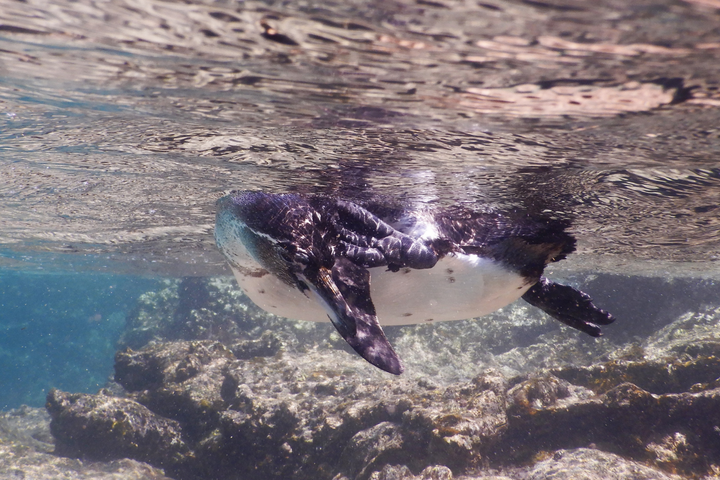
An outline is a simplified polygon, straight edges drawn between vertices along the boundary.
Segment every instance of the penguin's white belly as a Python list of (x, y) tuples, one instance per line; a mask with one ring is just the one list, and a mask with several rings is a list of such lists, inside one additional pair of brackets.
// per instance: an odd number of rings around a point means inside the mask
[[(265, 270), (259, 264), (252, 270), (255, 274), (249, 275), (231, 265), (232, 270), (239, 285), (248, 297), (258, 306), (264, 310), (279, 316), (299, 320), (322, 322), (330, 322), (326, 312), (317, 301), (307, 296), (294, 287), (284, 282), (274, 275)], [(264, 272), (263, 275), (257, 272)]]
[[(398, 325), (415, 324), (436, 321), (459, 320), (486, 315), (520, 298), (531, 286), (523, 277), (493, 260), (470, 255), (450, 255), (441, 259), (432, 269), (401, 269), (397, 272), (388, 271), (386, 266), (369, 269), (371, 276), (371, 296), (380, 325)], [(327, 314), (320, 303), (266, 271), (262, 276), (257, 274), (263, 267), (247, 269), (257, 273), (249, 275), (233, 267), (233, 271), (240, 286), (251, 300), (266, 311), (288, 318), (310, 321), (329, 321)]]
[(451, 320), (461, 320), (486, 315), (516, 300), (532, 286), (520, 275), (505, 268), (499, 263), (489, 259), (466, 255), (452, 255), (443, 258), (431, 269), (402, 269), (397, 272), (389, 272), (385, 267), (381, 268), (371, 269), (371, 294), (381, 325), (399, 325)]

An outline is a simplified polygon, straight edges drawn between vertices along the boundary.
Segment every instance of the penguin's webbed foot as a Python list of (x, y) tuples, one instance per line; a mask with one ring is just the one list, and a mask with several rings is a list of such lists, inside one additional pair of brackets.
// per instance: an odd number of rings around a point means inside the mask
[(553, 282), (541, 276), (539, 281), (522, 296), (524, 300), (546, 312), (550, 316), (567, 325), (597, 338), (602, 335), (599, 325), (608, 325), (616, 319), (609, 313), (595, 306), (588, 295), (571, 287)]

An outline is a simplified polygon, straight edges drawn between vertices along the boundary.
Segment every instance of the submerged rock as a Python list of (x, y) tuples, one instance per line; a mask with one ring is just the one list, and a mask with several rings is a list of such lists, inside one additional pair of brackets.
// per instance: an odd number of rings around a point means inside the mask
[[(639, 318), (624, 332), (622, 318), (605, 339), (587, 339), (558, 325), (519, 302), (481, 319), (385, 329), (407, 364), (401, 379), (381, 372), (353, 354), (330, 325), (288, 321), (257, 310), (227, 280), (214, 280), (169, 282), (166, 289), (144, 298), (129, 323), (129, 338), (145, 338), (143, 349), (118, 351), (115, 366), (116, 390), (94, 395), (77, 395), (54, 391), (47, 397), (58, 454), (95, 460), (129, 458), (165, 469), (167, 475), (180, 480), (210, 479), (391, 480), (574, 478), (620, 478), (632, 471), (640, 478), (698, 477), (720, 471), (720, 366), (719, 307), (703, 307), (655, 325), (652, 320)], [(215, 320), (189, 328), (180, 328), (202, 318)], [(584, 461), (589, 466), (581, 475), (579, 467)], [(236, 329), (221, 326), (236, 320)]]
[(50, 418), (46, 410), (22, 407), (18, 409), (0, 413), (0, 478), (11, 479), (53, 480), (63, 478), (78, 480), (170, 480), (161, 470), (141, 462), (125, 458), (108, 462), (80, 460), (51, 454), (54, 446), (49, 426)]
[(183, 439), (180, 425), (176, 422), (159, 416), (140, 404), (128, 399), (107, 396), (103, 394), (94, 395), (65, 393), (54, 389), (48, 393), (47, 409), (52, 418), (51, 431), (56, 439), (55, 452), (60, 455), (75, 457), (86, 457), (98, 460), (109, 460), (129, 458), (148, 462), (159, 467), (173, 466), (184, 459), (188, 449)]
[(572, 450), (559, 450), (550, 457), (537, 463), (532, 467), (528, 469), (526, 479), (531, 480), (625, 480), (629, 479), (638, 480), (680, 480), (680, 476), (666, 473), (638, 462), (629, 460), (621, 456), (594, 449), (581, 448)]
[[(536, 462), (551, 452), (572, 451), (567, 461), (593, 457), (599, 466), (617, 453), (629, 460), (616, 460), (631, 472), (635, 461), (650, 473), (657, 468), (689, 475), (701, 475), (717, 470), (720, 446), (716, 439), (720, 416), (720, 389), (711, 384), (694, 386), (689, 392), (655, 394), (623, 380), (633, 368), (631, 363), (608, 363), (591, 368), (613, 371), (598, 390), (591, 374), (583, 384), (566, 369), (508, 378), (497, 370), (489, 369), (471, 380), (442, 384), (426, 377), (392, 378), (345, 352), (317, 348), (302, 354), (282, 347), (275, 355), (238, 359), (229, 348), (212, 341), (158, 343), (139, 351), (119, 352), (116, 359), (116, 379), (126, 390), (126, 398), (50, 392), (48, 405), (58, 453), (95, 459), (128, 457), (162, 467), (173, 478), (267, 479), (272, 478), (357, 480), (403, 478), (491, 478), (480, 474), (492, 466), (509, 478), (547, 478), (536, 472), (549, 471), (545, 459), (520, 473), (517, 465)], [(717, 371), (715, 361), (699, 356), (694, 363), (710, 377)], [(638, 478), (673, 478), (659, 472)], [(620, 466), (614, 478), (622, 478)], [(121, 419), (122, 428), (113, 425)]]
[[(429, 466), (416, 475), (404, 465), (388, 465), (370, 475), (369, 480), (624, 480), (628, 479), (639, 480), (681, 480), (680, 476), (666, 473), (662, 471), (622, 457), (595, 449), (581, 448), (572, 450), (560, 450), (539, 460), (533, 465), (526, 467), (506, 469), (502, 472), (492, 471), (470, 475), (454, 476), (451, 470), (443, 466)], [(337, 476), (334, 480), (348, 480), (347, 476)]]
[(593, 445), (635, 459), (654, 463), (671, 471), (689, 474), (710, 472), (718, 468), (717, 461), (720, 456), (720, 444), (717, 440), (720, 421), (720, 389), (716, 388), (695, 393), (686, 392), (677, 394), (654, 395), (631, 383), (623, 383), (598, 396), (593, 395), (582, 387), (574, 386), (553, 376), (529, 379), (508, 391), (508, 428), (503, 442), (508, 448), (498, 456), (504, 463), (527, 460), (539, 452)]

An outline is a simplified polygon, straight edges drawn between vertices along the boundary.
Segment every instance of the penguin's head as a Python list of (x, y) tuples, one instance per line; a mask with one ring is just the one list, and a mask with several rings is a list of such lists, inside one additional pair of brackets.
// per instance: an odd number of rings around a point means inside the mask
[(304, 269), (313, 259), (315, 229), (313, 227), (313, 210), (304, 199), (292, 194), (282, 195), (271, 195), (260, 192), (234, 191), (217, 201), (217, 211), (215, 233), (216, 244), (231, 264), (242, 266), (252, 259), (280, 278), (289, 283), (297, 283), (296, 274)]

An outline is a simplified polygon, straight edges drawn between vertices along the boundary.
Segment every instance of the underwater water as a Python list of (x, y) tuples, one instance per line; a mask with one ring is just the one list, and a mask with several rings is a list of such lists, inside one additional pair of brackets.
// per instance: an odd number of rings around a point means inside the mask
[[(58, 472), (83, 478), (297, 478), (346, 479), (507, 478), (610, 478), (709, 478), (720, 473), (720, 312), (720, 5), (716, 0), (571, 2), (562, 0), (322, 1), (0, 0), (0, 410), (0, 475), (22, 470), (30, 478), (57, 478)], [(576, 242), (576, 252), (545, 269), (548, 276), (586, 292), (617, 318), (600, 339), (581, 336), (519, 301), (482, 319), (385, 329), (407, 366), (402, 378), (391, 378), (358, 360), (328, 324), (290, 322), (262, 312), (241, 294), (213, 238), (216, 200), (233, 189), (320, 194), (366, 203), (509, 211), (562, 219)], [(99, 462), (78, 467), (74, 457)]]
[(125, 325), (125, 318), (135, 306), (138, 297), (158, 283), (144, 278), (86, 273), (66, 273), (42, 274), (11, 271), (5, 271), (0, 278), (0, 315), (3, 332), (0, 340), (3, 362), (0, 382), (3, 386), (0, 401), (3, 410), (24, 406), (43, 407), (48, 389), (55, 387), (73, 391), (94, 392), (103, 387), (112, 375), (113, 360), (117, 342)]

